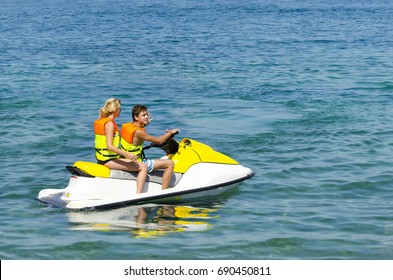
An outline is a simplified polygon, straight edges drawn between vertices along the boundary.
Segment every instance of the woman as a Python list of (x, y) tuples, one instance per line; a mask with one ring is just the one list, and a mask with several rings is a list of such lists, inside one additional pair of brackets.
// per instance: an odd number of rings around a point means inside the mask
[(120, 136), (117, 124), (115, 123), (115, 119), (120, 115), (121, 109), (121, 101), (116, 98), (109, 98), (104, 105), (99, 111), (99, 118), (94, 122), (95, 146), (97, 162), (108, 167), (107, 168), (128, 171), (138, 171), (137, 182), (137, 193), (141, 193), (147, 177), (147, 164), (137, 161), (137, 157), (132, 153), (119, 149)]

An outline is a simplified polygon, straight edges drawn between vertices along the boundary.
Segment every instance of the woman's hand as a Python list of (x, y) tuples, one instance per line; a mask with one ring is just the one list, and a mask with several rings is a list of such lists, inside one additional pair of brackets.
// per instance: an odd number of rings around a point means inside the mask
[(137, 157), (134, 153), (128, 152), (127, 152), (127, 156), (126, 157), (131, 160), (135, 162), (139, 160), (138, 159)]

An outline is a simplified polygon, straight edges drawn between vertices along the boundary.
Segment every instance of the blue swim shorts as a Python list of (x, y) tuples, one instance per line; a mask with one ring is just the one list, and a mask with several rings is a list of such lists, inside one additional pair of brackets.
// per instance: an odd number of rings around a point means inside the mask
[(154, 160), (148, 159), (143, 159), (142, 163), (143, 161), (146, 165), (147, 163), (148, 173), (149, 173), (153, 171), (154, 165)]

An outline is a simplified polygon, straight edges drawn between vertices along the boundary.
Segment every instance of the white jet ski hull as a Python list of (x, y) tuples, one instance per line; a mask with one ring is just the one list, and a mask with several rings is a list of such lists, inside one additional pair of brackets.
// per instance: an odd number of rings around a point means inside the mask
[(38, 195), (37, 199), (42, 202), (63, 208), (76, 210), (89, 209), (109, 208), (151, 202), (158, 202), (178, 200), (192, 199), (211, 196), (216, 196), (237, 186), (243, 181), (248, 179), (254, 176), (254, 172), (250, 169), (239, 164), (235, 165), (215, 163), (197, 163), (189, 168), (185, 174), (174, 173), (171, 183), (171, 188), (162, 191), (160, 182), (155, 180), (150, 174), (148, 179), (141, 194), (136, 194), (136, 183), (135, 179), (129, 179), (130, 173), (122, 171), (115, 171), (116, 174), (109, 178), (97, 177), (71, 176), (68, 186), (64, 189), (44, 189)]

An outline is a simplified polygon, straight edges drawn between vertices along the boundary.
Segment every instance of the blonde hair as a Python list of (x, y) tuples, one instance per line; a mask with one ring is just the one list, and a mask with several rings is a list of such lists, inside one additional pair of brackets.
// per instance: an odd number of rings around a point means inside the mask
[(104, 107), (101, 107), (99, 111), (99, 117), (101, 118), (105, 118), (117, 111), (120, 108), (121, 104), (121, 103), (120, 99), (116, 98), (109, 98), (105, 103)]

